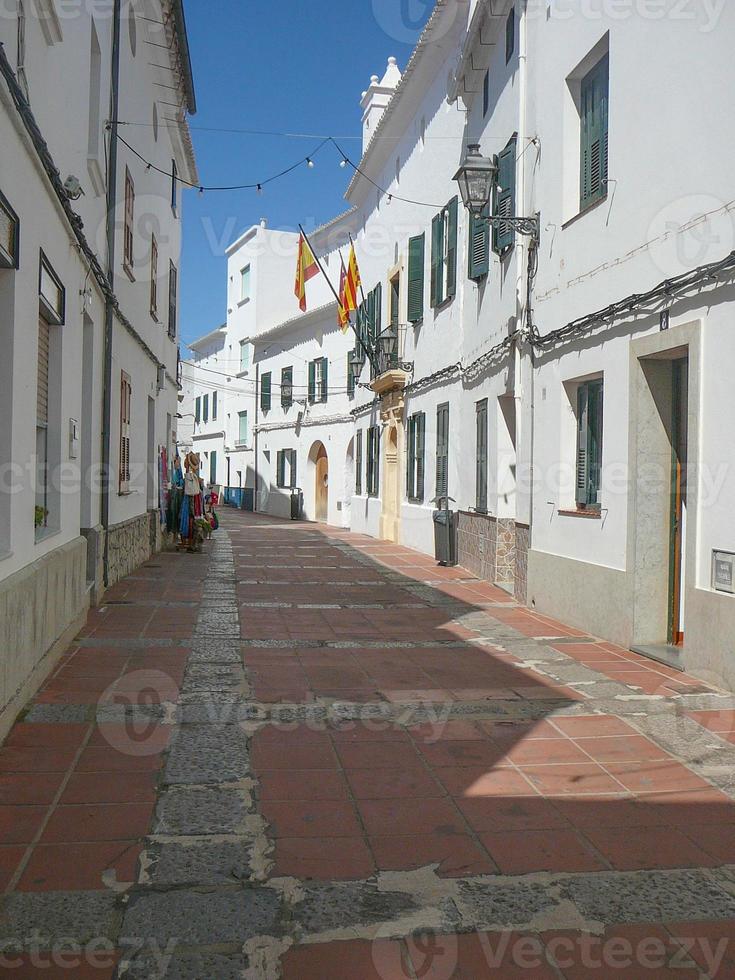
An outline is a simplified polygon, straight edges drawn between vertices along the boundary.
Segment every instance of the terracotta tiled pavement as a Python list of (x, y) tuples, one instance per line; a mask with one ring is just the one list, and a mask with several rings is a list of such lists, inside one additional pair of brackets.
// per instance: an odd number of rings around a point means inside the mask
[(23, 977), (312, 978), (431, 978), (734, 977), (735, 965), (735, 698), (516, 604), (504, 591), (402, 547), (337, 530), (224, 512), (221, 528), (203, 556), (163, 553), (111, 590), (0, 748), (0, 975)]

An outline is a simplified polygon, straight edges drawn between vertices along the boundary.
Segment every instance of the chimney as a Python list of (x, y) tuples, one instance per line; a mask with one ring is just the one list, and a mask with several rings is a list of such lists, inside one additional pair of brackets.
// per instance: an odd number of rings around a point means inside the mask
[(401, 72), (397, 65), (396, 57), (389, 57), (387, 68), (382, 80), (376, 75), (372, 75), (369, 89), (362, 93), (361, 105), (363, 109), (363, 153), (365, 152), (380, 121), (402, 77)]

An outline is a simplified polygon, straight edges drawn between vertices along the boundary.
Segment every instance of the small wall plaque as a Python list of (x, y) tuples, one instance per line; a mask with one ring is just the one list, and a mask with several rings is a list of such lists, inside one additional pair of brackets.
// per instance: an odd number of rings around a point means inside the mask
[(713, 550), (712, 573), (712, 586), (715, 591), (731, 594), (735, 594), (735, 554), (728, 552)]

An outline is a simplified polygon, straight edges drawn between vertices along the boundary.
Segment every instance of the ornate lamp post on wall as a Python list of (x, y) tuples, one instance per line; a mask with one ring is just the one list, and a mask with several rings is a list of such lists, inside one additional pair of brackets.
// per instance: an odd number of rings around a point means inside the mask
[(477, 220), (484, 220), (492, 227), (500, 226), (509, 227), (519, 234), (531, 236), (537, 242), (540, 237), (540, 217), (538, 213), (531, 217), (508, 217), (486, 214), (498, 177), (498, 167), (494, 159), (482, 156), (479, 143), (468, 144), (466, 156), (453, 179), (458, 183), (463, 204)]

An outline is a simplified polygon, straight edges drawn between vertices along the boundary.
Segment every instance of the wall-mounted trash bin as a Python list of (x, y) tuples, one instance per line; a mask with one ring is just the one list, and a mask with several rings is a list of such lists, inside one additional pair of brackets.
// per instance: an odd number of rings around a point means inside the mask
[(298, 521), (302, 519), (303, 511), (303, 491), (299, 488), (291, 488), (291, 520)]
[(435, 557), (438, 563), (447, 566), (457, 566), (457, 512), (446, 510), (437, 510), (433, 512), (435, 548)]

